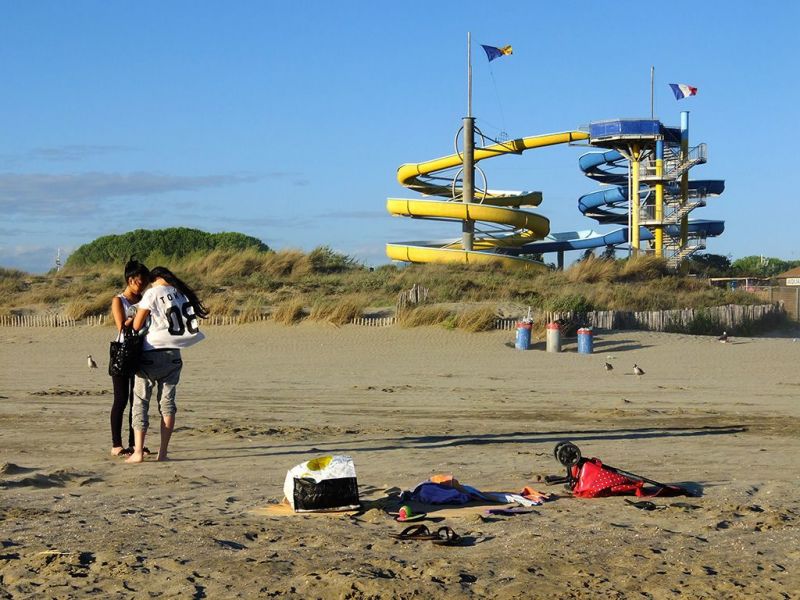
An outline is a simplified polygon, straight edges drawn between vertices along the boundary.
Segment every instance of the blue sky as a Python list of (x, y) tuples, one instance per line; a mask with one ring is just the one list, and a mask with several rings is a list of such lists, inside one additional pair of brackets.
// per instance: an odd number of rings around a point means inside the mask
[[(466, 111), (466, 33), (473, 34), (474, 109), (479, 125), (488, 135), (518, 137), (572, 129), (599, 119), (648, 116), (650, 65), (656, 66), (656, 118), (677, 125), (681, 109), (691, 110), (691, 142), (709, 144), (709, 164), (693, 169), (693, 177), (727, 179), (726, 193), (696, 213), (698, 218), (725, 219), (726, 234), (709, 242), (709, 252), (742, 256), (756, 253), (800, 260), (795, 186), (797, 110), (800, 100), (797, 72), (799, 3), (778, 1), (759, 8), (748, 2), (601, 3), (371, 2), (156, 2), (3, 2), (0, 24), (0, 265), (38, 272), (52, 268), (58, 247), (64, 254), (99, 236), (142, 228), (185, 226), (211, 231), (239, 231), (260, 238), (275, 249), (328, 245), (371, 264), (386, 263), (382, 247), (389, 241), (460, 236), (460, 225), (391, 218), (385, 211), (385, 198), (409, 195), (395, 180), (397, 166), (451, 153), (454, 135)], [(577, 211), (577, 197), (598, 187), (578, 171), (577, 159), (585, 149), (563, 146), (482, 162), (492, 188), (542, 190), (545, 199), (537, 211), (551, 219), (551, 230), (603, 229)], [(514, 54), (488, 64), (479, 44), (513, 45)], [(676, 103), (668, 87), (671, 81), (698, 86), (699, 95)]]

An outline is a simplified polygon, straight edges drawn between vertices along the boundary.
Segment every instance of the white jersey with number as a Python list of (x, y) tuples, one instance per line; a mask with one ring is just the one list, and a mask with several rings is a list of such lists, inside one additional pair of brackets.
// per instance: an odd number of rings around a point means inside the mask
[(199, 329), (199, 323), (189, 299), (173, 286), (152, 286), (147, 290), (138, 304), (138, 309), (146, 309), (150, 311), (150, 319), (142, 349), (147, 350), (170, 348), (184, 348), (199, 342), (205, 337)]

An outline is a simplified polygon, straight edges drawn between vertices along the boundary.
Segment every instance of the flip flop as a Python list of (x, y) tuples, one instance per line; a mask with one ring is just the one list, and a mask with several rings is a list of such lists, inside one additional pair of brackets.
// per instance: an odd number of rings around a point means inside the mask
[(437, 536), (431, 533), (427, 526), (420, 524), (418, 525), (413, 525), (406, 528), (399, 533), (395, 534), (390, 534), (391, 537), (402, 540), (432, 540), (435, 542)]
[(452, 530), (451, 528), (446, 526), (438, 529), (436, 533), (436, 537), (432, 540), (434, 544), (444, 546), (457, 546), (463, 544), (463, 538)]

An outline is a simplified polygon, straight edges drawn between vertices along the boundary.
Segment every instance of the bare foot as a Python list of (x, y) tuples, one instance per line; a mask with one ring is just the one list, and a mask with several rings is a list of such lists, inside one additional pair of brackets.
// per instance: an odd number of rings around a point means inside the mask
[(120, 446), (121, 447), (113, 447), (111, 450), (111, 455), (113, 456), (117, 456), (121, 455), (125, 453), (127, 449)]
[(144, 457), (142, 453), (138, 453), (134, 451), (125, 461), (127, 463), (139, 463), (143, 462)]
[(157, 459), (158, 462), (165, 462), (169, 460), (169, 459), (166, 453), (163, 453), (159, 452)]

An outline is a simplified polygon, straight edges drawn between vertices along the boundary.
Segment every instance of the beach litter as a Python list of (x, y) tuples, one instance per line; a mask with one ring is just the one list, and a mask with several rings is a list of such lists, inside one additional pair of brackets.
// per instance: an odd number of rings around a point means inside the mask
[(352, 457), (340, 455), (318, 457), (295, 466), (287, 472), (284, 484), (284, 492), (287, 502), (295, 512), (346, 511), (360, 508), (357, 479)]

